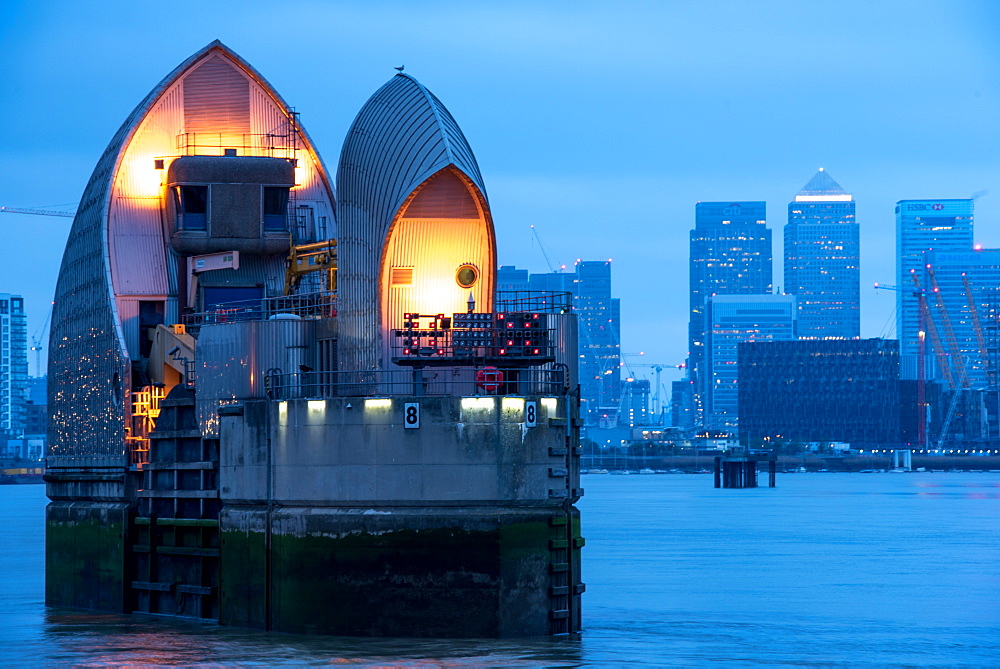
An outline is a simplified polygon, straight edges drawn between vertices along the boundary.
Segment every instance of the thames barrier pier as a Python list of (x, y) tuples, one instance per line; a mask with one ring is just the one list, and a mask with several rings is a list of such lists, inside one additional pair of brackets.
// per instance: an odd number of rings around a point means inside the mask
[(363, 106), (347, 135), (337, 171), (337, 197), (323, 161), (295, 114), (258, 72), (218, 41), (181, 63), (136, 107), (101, 157), (83, 196), (64, 254), (54, 305), (49, 365), (51, 422), (47, 460), (46, 603), (50, 606), (188, 616), (253, 628), (317, 634), (465, 637), (532, 636), (579, 631), (582, 584), (580, 563), (579, 408), (575, 315), (565, 293), (527, 293), (496, 299), (496, 240), (485, 185), (468, 142), (443, 104), (410, 75), (396, 74)]

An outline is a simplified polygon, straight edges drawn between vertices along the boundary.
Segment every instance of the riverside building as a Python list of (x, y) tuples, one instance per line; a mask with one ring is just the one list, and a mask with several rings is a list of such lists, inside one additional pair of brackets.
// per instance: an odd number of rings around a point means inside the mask
[(901, 416), (898, 341), (882, 339), (827, 339), (822, 340), (770, 341), (749, 341), (739, 344), (739, 432), (741, 441), (752, 447), (778, 440), (801, 442), (846, 442), (854, 446), (893, 446), (900, 443), (900, 426)]

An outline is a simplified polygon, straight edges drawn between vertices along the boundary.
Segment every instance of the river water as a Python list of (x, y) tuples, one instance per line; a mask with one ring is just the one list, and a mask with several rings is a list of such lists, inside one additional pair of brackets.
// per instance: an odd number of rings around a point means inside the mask
[(590, 475), (583, 477), (584, 577), (584, 633), (572, 638), (502, 640), (431, 640), (312, 637), (254, 632), (183, 620), (51, 610), (44, 608), (44, 485), (0, 486), (0, 576), (0, 662), (3, 666), (232, 665), (349, 664), (410, 667), (475, 666), (690, 666), (725, 663), (736, 666), (957, 666), (1000, 666), (1000, 472), (929, 473), (779, 474), (777, 489), (714, 490), (711, 475)]

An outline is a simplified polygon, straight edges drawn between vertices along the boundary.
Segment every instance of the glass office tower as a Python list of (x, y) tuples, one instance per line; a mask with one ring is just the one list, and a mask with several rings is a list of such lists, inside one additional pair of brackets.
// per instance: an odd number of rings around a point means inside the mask
[(517, 298), (515, 291), (571, 293), (574, 311), (579, 315), (579, 347), (581, 414), (587, 425), (608, 425), (618, 413), (621, 398), (620, 299), (611, 297), (611, 261), (577, 261), (572, 272), (531, 273), (513, 266), (502, 266), (498, 273), (498, 296), (500, 300)]
[[(926, 262), (925, 254), (929, 251), (946, 252), (960, 252), (971, 251), (973, 247), (973, 199), (943, 199), (939, 200), (901, 200), (896, 204), (897, 274), (897, 336), (900, 342), (901, 376), (905, 379), (917, 379), (918, 333), (920, 326), (919, 302), (913, 290), (917, 287), (913, 279), (914, 272), (920, 281)], [(926, 285), (920, 284), (921, 289), (929, 289)]]
[(761, 201), (743, 202), (697, 202), (695, 227), (690, 234), (690, 302), (688, 374), (692, 382), (689, 415), (694, 425), (702, 425), (704, 416), (703, 396), (705, 392), (704, 384), (705, 306), (706, 299), (713, 295), (754, 295), (767, 294), (772, 291), (772, 231), (766, 227), (766, 203)]
[(790, 295), (715, 295), (706, 299), (706, 312), (704, 394), (705, 417), (704, 426), (710, 429), (735, 430), (738, 425), (738, 347), (741, 342), (752, 341), (791, 340), (795, 338), (795, 297)]
[(797, 327), (799, 338), (856, 338), (860, 336), (859, 227), (856, 220), (853, 196), (845, 191), (822, 167), (788, 205), (788, 222), (784, 230), (784, 274), (785, 292), (797, 296)]

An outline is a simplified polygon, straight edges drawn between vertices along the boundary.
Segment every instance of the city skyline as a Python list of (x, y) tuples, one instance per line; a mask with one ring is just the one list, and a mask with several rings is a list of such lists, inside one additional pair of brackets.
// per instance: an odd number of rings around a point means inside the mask
[[(96, 156), (137, 99), (182, 57), (217, 37), (246, 55), (296, 106), (327, 164), (333, 166), (355, 109), (401, 64), (452, 103), (450, 109), (476, 149), (497, 224), (498, 262), (545, 273), (549, 266), (530, 228), (533, 223), (555, 267), (578, 259), (613, 259), (616, 297), (622, 298), (622, 347), (659, 363), (681, 364), (687, 355), (686, 236), (696, 201), (761, 200), (778, 213), (819, 167), (828, 168), (855, 196), (861, 239), (861, 336), (892, 336), (895, 296), (870, 289), (874, 282), (894, 283), (894, 260), (878, 250), (894, 247), (894, 202), (909, 198), (967, 198), (977, 195), (977, 243), (1000, 248), (1000, 199), (993, 185), (1000, 174), (1000, 138), (992, 125), (1000, 109), (1000, 52), (991, 35), (999, 10), (985, 3), (851, 3), (835, 16), (816, 8), (778, 2), (762, 10), (730, 2), (711, 9), (632, 2), (614, 10), (593, 2), (539, 7), (523, 4), (501, 9), (441, 3), (420, 9), (395, 2), (373, 7), (348, 1), (322, 9), (313, 25), (303, 27), (295, 49), (257, 38), (267, 5), (249, 1), (236, 16), (224, 6), (197, 9), (203, 20), (180, 34), (151, 7), (109, 3), (95, 13), (83, 7), (14, 3), (7, 17), (0, 65), (9, 99), (30, 101), (31, 115), (16, 103), (4, 109), (8, 138), (0, 171), (0, 206), (35, 207), (78, 202)], [(9, 241), (0, 274), (5, 289), (25, 295), (31, 336), (45, 319), (69, 219), (2, 214)], [(414, 26), (446, 26), (434, 44), (412, 41)], [(934, 30), (936, 49), (914, 52), (910, 36)], [(774, 288), (785, 289), (782, 267), (774, 267)], [(335, 42), (322, 38), (332, 29), (342, 36)], [(802, 99), (824, 100), (805, 111)], [(181, 2), (177, 10), (194, 12), (196, 5)], [(776, 238), (773, 253), (782, 258), (782, 241)], [(455, 62), (456, 49), (469, 56)]]

